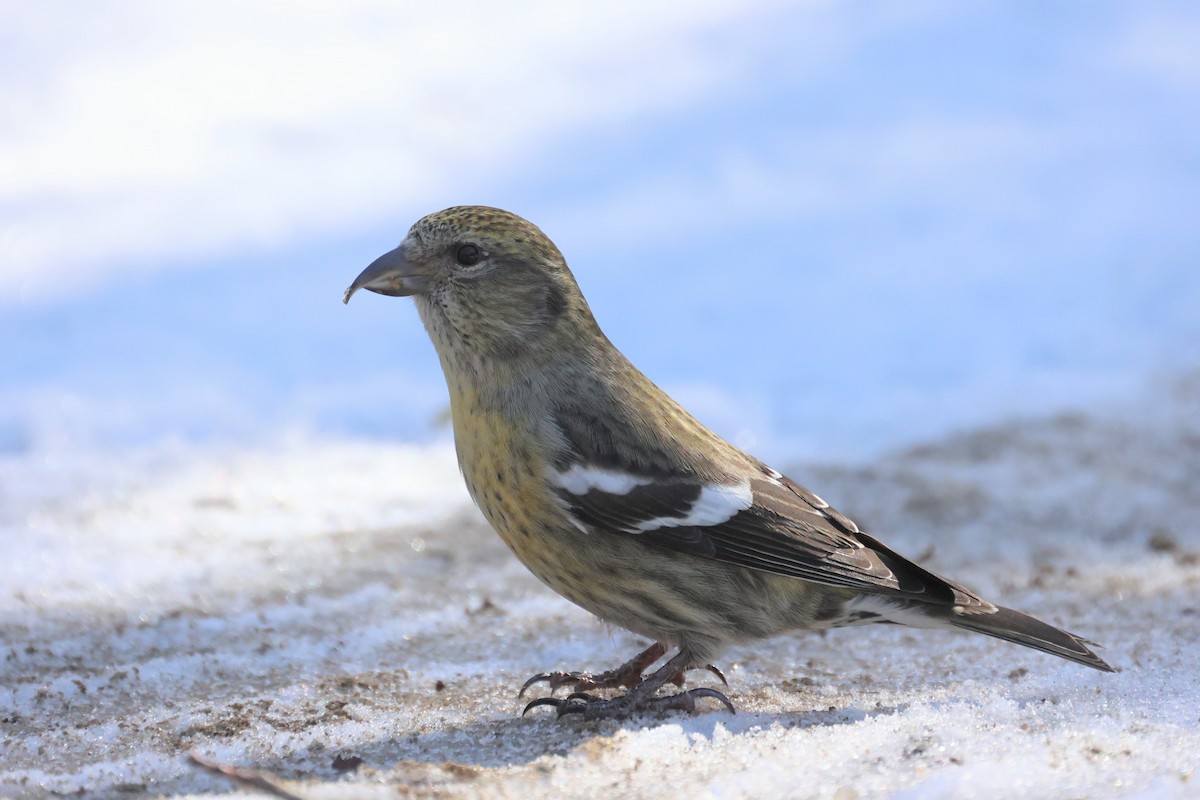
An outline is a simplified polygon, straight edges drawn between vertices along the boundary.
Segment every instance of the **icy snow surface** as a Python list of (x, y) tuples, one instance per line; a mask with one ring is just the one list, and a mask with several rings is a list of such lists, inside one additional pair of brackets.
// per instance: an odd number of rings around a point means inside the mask
[(528, 676), (547, 669), (612, 667), (647, 643), (607, 628), (542, 587), (516, 563), (469, 504), (450, 447), (301, 437), (266, 446), (146, 445), (130, 451), (38, 451), (5, 455), (0, 463), (0, 796), (248, 796), (230, 780), (191, 764), (190, 752), (223, 764), (262, 769), (299, 797), (814, 797), (825, 798), (1200, 797), (1200, 374), (1153, 382), (1139, 401), (948, 435), (865, 464), (778, 464), (896, 548), (1002, 602), (1100, 641), (1119, 674), (1107, 675), (984, 637), (879, 626), (782, 637), (724, 654), (736, 716), (708, 706), (695, 716), (644, 717), (621, 723), (558, 721), (544, 708), (522, 718), (516, 690)]

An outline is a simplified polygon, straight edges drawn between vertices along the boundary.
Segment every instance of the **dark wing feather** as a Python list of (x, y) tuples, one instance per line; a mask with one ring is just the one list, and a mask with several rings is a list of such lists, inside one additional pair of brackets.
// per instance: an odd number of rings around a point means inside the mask
[[(705, 430), (718, 453), (723, 446), (732, 450), (737, 469), (721, 467), (713, 460), (704, 467), (679, 462), (681, 450), (667, 437), (637, 435), (646, 421), (632, 417), (621, 426), (585, 412), (582, 405), (557, 411), (555, 421), (569, 446), (555, 465), (561, 471), (577, 466), (637, 477), (638, 486), (624, 493), (610, 493), (594, 488), (585, 492), (558, 491), (579, 526), (606, 535), (632, 536), (647, 544), (751, 569), (865, 592), (902, 595), (922, 602), (978, 608), (992, 608), (965, 589), (928, 572), (858, 530), (856, 524), (797, 483), (742, 454)], [(749, 479), (754, 502), (747, 508), (716, 524), (690, 525), (682, 522), (706, 486), (713, 486), (713, 474), (735, 475), (743, 470), (741, 481)], [(673, 518), (681, 522), (654, 526), (647, 521)], [(728, 476), (725, 485), (738, 481)]]
[(857, 529), (853, 522), (829, 508), (820, 499), (777, 473), (767, 472), (750, 482), (754, 504), (720, 523), (707, 525), (662, 525), (647, 530), (636, 527), (655, 519), (684, 519), (704, 486), (689, 478), (654, 478), (622, 495), (593, 489), (579, 496), (563, 489), (559, 492), (573, 517), (586, 528), (602, 533), (635, 536), (645, 543), (742, 567), (866, 592), (903, 594), (922, 601), (950, 605), (973, 605), (980, 602), (969, 593), (908, 561)]
[(634, 533), (638, 523), (662, 517), (684, 517), (700, 495), (702, 486), (694, 482), (678, 480), (657, 480), (650, 484), (636, 487), (624, 494), (612, 494), (595, 490), (579, 495), (568, 492), (561, 493), (574, 517), (587, 525), (602, 529)]

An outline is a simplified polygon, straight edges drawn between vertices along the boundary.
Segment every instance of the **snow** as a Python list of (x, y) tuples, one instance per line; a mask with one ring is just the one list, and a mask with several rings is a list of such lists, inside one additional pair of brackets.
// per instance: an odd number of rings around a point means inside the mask
[[(378, 0), (303, 8), (275, 3), (167, 4), (135, 0), (82, 6), (67, 20), (53, 4), (0, 4), (0, 98), (0, 223), (0, 796), (244, 796), (234, 782), (189, 760), (250, 768), (301, 797), (689, 795), (703, 797), (1197, 797), (1200, 513), (1200, 226), (1196, 226), (1199, 7), (1173, 1), (1092, 3), (1086, 16), (1030, 4), (692, 3), (467, 3), (406, 9)], [(541, 670), (613, 667), (646, 644), (573, 608), (524, 572), (468, 502), (444, 428), (445, 388), (436, 357), (409, 303), (369, 295), (341, 305), (343, 288), (424, 213), (466, 202), (508, 207), (539, 225), (564, 252), (605, 331), (630, 359), (714, 429), (814, 489), (886, 542), (986, 595), (1100, 641), (1121, 672), (1106, 676), (983, 637), (881, 627), (782, 637), (723, 655), (737, 711), (587, 725), (521, 713), (516, 688)], [(482, 43), (488, 69), (463, 54), (463, 43)]]
[[(897, 549), (1007, 605), (1026, 610), (1102, 643), (1118, 674), (1107, 675), (982, 637), (880, 626), (782, 637), (729, 651), (722, 659), (736, 716), (708, 704), (695, 716), (640, 717), (624, 722), (557, 721), (543, 708), (523, 718), (516, 690), (528, 676), (547, 669), (612, 667), (646, 644), (628, 633), (607, 628), (545, 589), (512, 558), (470, 505), (447, 441), (422, 445), (300, 434), (240, 444), (157, 442), (118, 449), (34, 447), (0, 459), (0, 555), (5, 566), (0, 599), (0, 795), (247, 796), (228, 779), (191, 763), (189, 755), (260, 770), (298, 797), (570, 797), (629, 796), (891, 798), (1200, 797), (1196, 752), (1200, 752), (1200, 417), (1200, 372), (1157, 377), (1131, 401), (946, 434), (866, 462), (777, 464)], [(353, 756), (363, 762), (343, 772), (333, 766)]]
[[(0, 3), (0, 102), (17, 112), (0, 117), (0, 451), (89, 442), (144, 446), (161, 437), (253, 436), (292, 427), (321, 435), (420, 440), (445, 397), (441, 374), (423, 329), (406, 303), (373, 296), (339, 304), (346, 285), (424, 214), (466, 202), (506, 207), (542, 227), (568, 259), (605, 331), (638, 366), (719, 432), (771, 459), (859, 457), (1013, 414), (1038, 414), (1123, 396), (1143, 370), (1191, 368), (1200, 349), (1200, 227), (1196, 223), (1200, 128), (1200, 5), (1176, 0), (1090, 2), (1088, 15), (1018, 3), (595, 2), (403, 4), (378, 0), (296, 5), (260, 0), (190, 4), (124, 0), (84, 4), (66, 25), (54, 3)], [(462, 56), (462, 42), (493, 42), (479, 58)]]

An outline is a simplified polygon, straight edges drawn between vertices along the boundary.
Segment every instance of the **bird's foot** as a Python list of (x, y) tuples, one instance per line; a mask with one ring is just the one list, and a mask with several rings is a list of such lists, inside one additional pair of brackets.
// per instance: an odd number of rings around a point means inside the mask
[[(568, 686), (576, 693), (602, 689), (634, 688), (642, 682), (645, 669), (665, 653), (665, 646), (656, 643), (620, 666), (595, 675), (590, 673), (575, 671), (559, 671), (535, 675), (526, 681), (519, 692), (518, 697), (522, 697), (532, 685), (542, 682), (548, 683), (552, 695), (559, 687)], [(682, 673), (677, 678), (678, 685), (682, 685)]]
[(537, 674), (525, 682), (518, 693), (518, 697), (522, 697), (531, 686), (543, 682), (548, 684), (551, 694), (566, 685), (576, 692), (582, 692), (598, 689), (631, 688), (637, 685), (642, 679), (641, 673), (627, 672), (619, 668), (596, 674), (578, 671), (559, 671)]
[[(526, 681), (519, 692), (518, 697), (523, 697), (526, 691), (536, 683), (543, 682), (548, 683), (552, 695), (559, 687), (568, 686), (577, 693), (601, 689), (633, 688), (641, 683), (643, 670), (634, 668), (632, 660), (617, 668), (597, 674), (575, 671), (570, 672), (560, 671), (535, 675)], [(720, 679), (723, 685), (728, 687), (728, 682), (722, 671), (714, 665), (708, 664), (703, 667)], [(675, 685), (681, 687), (685, 684), (684, 672), (679, 672), (669, 681)]]
[(703, 698), (712, 698), (722, 703), (731, 714), (736, 712), (732, 703), (722, 692), (706, 687), (699, 687), (671, 695), (655, 695), (633, 690), (615, 698), (605, 699), (581, 692), (575, 692), (565, 698), (542, 697), (529, 703), (523, 711), (522, 716), (538, 706), (554, 706), (558, 719), (570, 715), (580, 715), (585, 720), (612, 719), (624, 719), (636, 713), (682, 711), (696, 713), (696, 700)]

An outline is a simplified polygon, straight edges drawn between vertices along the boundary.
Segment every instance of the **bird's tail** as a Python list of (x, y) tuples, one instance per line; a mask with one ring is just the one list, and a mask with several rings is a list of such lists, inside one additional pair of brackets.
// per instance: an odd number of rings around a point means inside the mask
[(1033, 617), (1011, 609), (999, 607), (995, 613), (950, 614), (945, 618), (952, 626), (994, 637), (1049, 653), (1101, 671), (1114, 672), (1113, 668), (1096, 654), (1090, 647), (1100, 647), (1093, 642), (1045, 623)]

